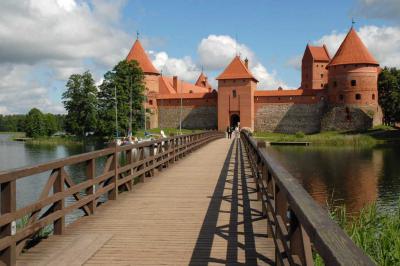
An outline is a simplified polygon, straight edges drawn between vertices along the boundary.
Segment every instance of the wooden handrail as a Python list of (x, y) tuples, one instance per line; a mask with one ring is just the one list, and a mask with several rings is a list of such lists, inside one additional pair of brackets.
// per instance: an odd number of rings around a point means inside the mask
[[(215, 139), (223, 137), (223, 133), (211, 131), (187, 135), (183, 135), (135, 144), (122, 146), (116, 146), (96, 151), (90, 152), (31, 166), (0, 172), (1, 201), (0, 232), (0, 264), (12, 265), (16, 264), (16, 258), (22, 250), (30, 237), (46, 226), (53, 224), (53, 234), (63, 234), (65, 229), (65, 215), (77, 209), (82, 209), (86, 215), (94, 215), (97, 207), (102, 204), (98, 199), (116, 200), (119, 193), (132, 190), (133, 185), (137, 182), (144, 182), (146, 177), (152, 177), (156, 168), (160, 171), (199, 147)], [(19, 209), (16, 208), (17, 197), (16, 192), (16, 180), (45, 172), (51, 172), (38, 200), (33, 203)], [(75, 165), (86, 163), (86, 181), (76, 184), (65, 170), (65, 166)], [(105, 162), (101, 173), (96, 175), (96, 160), (100, 158), (104, 158)], [(16, 229), (16, 222), (26, 217), (27, 221), (22, 228)], [(77, 201), (68, 206), (64, 206), (67, 197), (72, 197)], [(120, 159), (122, 154), (126, 159), (124, 163)]]
[(268, 221), (267, 233), (273, 237), (276, 247), (276, 253), (275, 257), (277, 265), (313, 265), (312, 248), (321, 256), (324, 261), (325, 265), (375, 265), (371, 259), (364, 253), (328, 215), (327, 211), (317, 204), (294, 177), (276, 160), (266, 151), (264, 142), (260, 143), (253, 139), (247, 131), (241, 131), (241, 138), (248, 156), (257, 188), (258, 199), (262, 200), (263, 212)]

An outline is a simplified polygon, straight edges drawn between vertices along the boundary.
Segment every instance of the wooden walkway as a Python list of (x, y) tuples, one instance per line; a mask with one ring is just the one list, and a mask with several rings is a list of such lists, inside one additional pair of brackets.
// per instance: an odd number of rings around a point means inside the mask
[(122, 193), (117, 201), (110, 201), (97, 209), (95, 215), (83, 217), (73, 224), (68, 226), (64, 235), (50, 237), (18, 257), (17, 265), (184, 265), (267, 265), (274, 264), (275, 249), (272, 238), (266, 238), (267, 222), (261, 215), (261, 203), (256, 200), (255, 186), (242, 143), (219, 138), (161, 172), (134, 187), (132, 192)]

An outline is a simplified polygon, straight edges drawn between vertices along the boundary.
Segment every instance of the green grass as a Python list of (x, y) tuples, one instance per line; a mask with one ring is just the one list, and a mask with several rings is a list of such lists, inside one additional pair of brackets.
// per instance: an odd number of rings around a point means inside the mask
[[(387, 265), (400, 265), (400, 206), (388, 213), (384, 212), (380, 212), (376, 204), (365, 206), (355, 217), (347, 214), (345, 206), (343, 205), (330, 208), (330, 215), (355, 243), (359, 247), (378, 265), (386, 266)], [(324, 265), (322, 259), (316, 254), (314, 258), (315, 265)]]
[(301, 132), (294, 134), (275, 133), (265, 132), (255, 132), (254, 135), (257, 138), (272, 142), (294, 142), (298, 141), (303, 142), (310, 142), (314, 145), (324, 145), (339, 146), (343, 145), (366, 146), (373, 146), (377, 144), (382, 144), (388, 142), (400, 142), (400, 130), (385, 126), (381, 126), (362, 132), (348, 132), (330, 131), (307, 135)]
[(82, 140), (76, 137), (70, 136), (53, 136), (51, 137), (40, 137), (27, 140), (26, 141), (27, 144), (38, 145), (77, 145), (82, 144)]
[(5, 134), (10, 135), (9, 139), (10, 141), (16, 138), (24, 138), (26, 136), (25, 132), (0, 132), (0, 134)]

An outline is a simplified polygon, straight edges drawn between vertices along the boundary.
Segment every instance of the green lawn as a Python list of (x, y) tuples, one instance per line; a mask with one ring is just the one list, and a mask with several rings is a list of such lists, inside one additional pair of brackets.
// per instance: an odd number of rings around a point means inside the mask
[[(180, 133), (179, 129), (173, 128), (167, 128), (159, 129), (161, 128), (157, 128), (153, 129), (145, 130), (149, 133), (153, 134), (157, 134), (159, 135), (161, 130), (163, 130), (166, 135), (169, 136), (172, 134), (177, 135)], [(203, 131), (204, 130), (194, 130), (182, 129), (182, 134), (188, 134), (195, 133)], [(144, 130), (140, 130), (134, 135), (137, 137), (144, 137)]]
[(267, 132), (255, 132), (254, 135), (256, 138), (263, 139), (270, 142), (310, 142), (314, 145), (344, 145), (367, 146), (371, 146), (387, 142), (400, 142), (400, 130), (390, 127), (384, 126), (380, 126), (363, 132), (346, 132), (330, 131), (307, 135), (301, 132), (294, 134), (273, 133)]

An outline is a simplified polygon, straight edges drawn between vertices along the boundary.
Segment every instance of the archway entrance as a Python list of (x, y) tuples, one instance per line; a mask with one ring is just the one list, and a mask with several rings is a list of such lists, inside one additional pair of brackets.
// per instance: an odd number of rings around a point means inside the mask
[(230, 126), (234, 128), (237, 128), (235, 127), (239, 126), (240, 120), (240, 116), (237, 114), (232, 114), (230, 118)]

